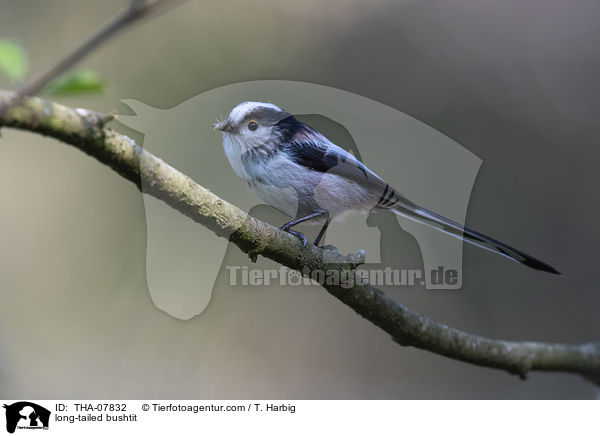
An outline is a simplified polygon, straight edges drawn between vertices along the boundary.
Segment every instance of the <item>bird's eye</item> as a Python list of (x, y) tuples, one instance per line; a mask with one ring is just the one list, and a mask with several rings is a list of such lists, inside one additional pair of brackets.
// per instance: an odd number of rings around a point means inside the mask
[(253, 121), (248, 122), (248, 126), (249, 130), (254, 131), (258, 128), (258, 125), (256, 121), (252, 120)]

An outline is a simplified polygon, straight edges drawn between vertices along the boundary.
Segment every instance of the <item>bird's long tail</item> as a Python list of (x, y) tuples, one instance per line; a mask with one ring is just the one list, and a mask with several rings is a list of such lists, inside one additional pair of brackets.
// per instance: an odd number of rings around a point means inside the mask
[(523, 264), (534, 269), (560, 275), (561, 273), (551, 266), (519, 250), (492, 238), (444, 217), (436, 213), (421, 207), (403, 198), (400, 198), (387, 206), (378, 205), (378, 208), (390, 210), (397, 214), (406, 218), (426, 225), (470, 244), (501, 255), (509, 259)]

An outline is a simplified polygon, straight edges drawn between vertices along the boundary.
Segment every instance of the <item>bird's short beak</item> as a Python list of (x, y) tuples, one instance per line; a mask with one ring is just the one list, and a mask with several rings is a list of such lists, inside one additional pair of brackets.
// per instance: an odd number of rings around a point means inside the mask
[(226, 133), (234, 133), (234, 130), (230, 123), (229, 123), (227, 119), (220, 122), (213, 124), (213, 125), (214, 130), (219, 130)]
[(225, 120), (219, 122), (217, 122), (212, 125), (213, 126), (213, 130), (223, 130), (225, 124)]

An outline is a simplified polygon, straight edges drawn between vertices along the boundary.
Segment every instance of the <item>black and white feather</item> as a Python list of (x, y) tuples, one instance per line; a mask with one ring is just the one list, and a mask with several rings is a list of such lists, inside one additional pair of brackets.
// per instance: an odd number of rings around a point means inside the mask
[(244, 102), (234, 108), (226, 119), (214, 125), (223, 132), (223, 141), (226, 154), (235, 172), (263, 201), (296, 219), (289, 224), (303, 221), (303, 217), (315, 217), (315, 221), (327, 224), (330, 220), (350, 212), (366, 213), (373, 209), (384, 209), (431, 227), (449, 235), (533, 268), (555, 274), (560, 274), (555, 268), (523, 252), (444, 217), (434, 212), (419, 206), (407, 199), (348, 152), (334, 144), (319, 132), (298, 120), (288, 112), (270, 103)]

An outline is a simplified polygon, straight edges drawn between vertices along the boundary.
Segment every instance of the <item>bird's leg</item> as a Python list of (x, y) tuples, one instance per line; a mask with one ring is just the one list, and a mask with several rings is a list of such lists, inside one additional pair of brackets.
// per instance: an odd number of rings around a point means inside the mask
[(307, 241), (305, 236), (300, 232), (290, 229), (292, 227), (301, 223), (320, 216), (324, 214), (328, 214), (328, 212), (324, 210), (321, 210), (300, 218), (298, 218), (287, 223), (280, 227), (280, 230), (287, 232), (299, 238), (302, 243), (302, 249), (306, 246)]
[(319, 246), (319, 244), (325, 233), (330, 223), (329, 214), (330, 213), (326, 212), (326, 220), (315, 240), (314, 243), (315, 246)]

